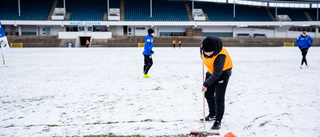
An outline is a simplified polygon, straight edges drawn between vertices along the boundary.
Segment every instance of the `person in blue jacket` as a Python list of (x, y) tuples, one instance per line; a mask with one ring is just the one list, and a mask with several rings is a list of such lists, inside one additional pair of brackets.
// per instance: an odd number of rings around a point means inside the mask
[(300, 48), (302, 55), (302, 59), (300, 68), (302, 69), (303, 63), (305, 63), (307, 68), (308, 68), (308, 66), (307, 62), (306, 57), (308, 50), (311, 46), (313, 44), (313, 40), (310, 36), (306, 34), (306, 31), (303, 31), (301, 35), (297, 38), (296, 43), (296, 45)]
[(144, 69), (143, 67), (144, 74), (143, 78), (151, 78), (148, 76), (148, 72), (151, 67), (153, 64), (152, 56), (151, 55), (155, 52), (152, 50), (153, 46), (153, 41), (154, 31), (151, 27), (149, 30), (148, 28), (148, 34), (145, 38), (145, 42), (143, 54), (144, 56)]

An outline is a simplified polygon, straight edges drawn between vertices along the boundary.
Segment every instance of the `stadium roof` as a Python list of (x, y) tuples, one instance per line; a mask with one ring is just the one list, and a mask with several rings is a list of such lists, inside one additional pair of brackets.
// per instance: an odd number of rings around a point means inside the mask
[(248, 1), (253, 1), (268, 2), (274, 2), (289, 3), (320, 3), (320, 0), (250, 0)]

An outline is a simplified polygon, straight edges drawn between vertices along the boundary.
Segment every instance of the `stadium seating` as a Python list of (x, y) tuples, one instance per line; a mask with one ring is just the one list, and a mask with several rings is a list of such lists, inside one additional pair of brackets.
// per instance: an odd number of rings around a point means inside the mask
[(309, 9), (308, 12), (310, 16), (311, 16), (314, 21), (317, 21), (317, 9)]
[[(233, 17), (233, 4), (226, 4), (207, 2), (195, 2), (195, 8), (199, 8), (203, 9), (203, 11), (209, 15), (210, 21), (272, 21), (272, 19), (268, 14), (265, 8), (263, 7), (254, 7), (243, 5), (236, 5), (236, 17)], [(189, 3), (191, 9), (191, 2), (190, 4)]]
[(189, 21), (188, 15), (185, 6), (185, 2), (172, 1), (168, 1), (164, 2), (163, 0), (152, 0), (153, 2), (153, 10), (152, 8), (153, 14), (151, 18), (150, 15), (150, 0), (141, 0), (137, 1), (129, 0), (125, 0), (125, 20), (128, 21)]
[(66, 6), (67, 12), (70, 12), (70, 19), (68, 20), (86, 20), (90, 21), (103, 20), (103, 15), (105, 11), (106, 13), (107, 7), (107, 5), (105, 0), (66, 0)]
[[(153, 0), (153, 14), (150, 18), (150, 0), (124, 0), (125, 4), (125, 21), (189, 21), (188, 15), (185, 6), (186, 1)], [(266, 7), (261, 7), (242, 5), (236, 5), (236, 17), (233, 17), (233, 4), (218, 3), (210, 2), (201, 2), (197, 1), (195, 4), (195, 8), (201, 8), (204, 12), (208, 14), (210, 21), (273, 21), (267, 12)], [(53, 4), (54, 0), (21, 0), (21, 16), (18, 15), (18, 0), (1, 0), (0, 9), (1, 9), (0, 16), (0, 20), (46, 20)], [(67, 12), (70, 12), (70, 16), (69, 20), (77, 20), (81, 21), (85, 20), (92, 21), (102, 21), (104, 13), (107, 13), (107, 0), (66, 0)], [(316, 21), (316, 9), (305, 9), (283, 8), (278, 8), (278, 15), (284, 14), (288, 15), (294, 21), (309, 21), (304, 12), (308, 12), (312, 19)], [(109, 0), (110, 8), (120, 8), (120, 0)], [(63, 0), (58, 0), (57, 7), (63, 7)], [(271, 13), (275, 14), (275, 8), (270, 8)], [(190, 1), (188, 1), (190, 9), (192, 5)]]
[(47, 18), (54, 0), (21, 0), (20, 5), (21, 12), (21, 16), (19, 16), (18, 9), (18, 1), (16, 0), (1, 0), (0, 9), (1, 9), (0, 16), (0, 20), (47, 20)]
[[(307, 17), (304, 12), (308, 10), (309, 9), (302, 9), (286, 8), (277, 8), (277, 14), (280, 15), (288, 15), (291, 19), (293, 21), (309, 21)], [(275, 16), (275, 8), (270, 8), (270, 10)]]
[[(66, 0), (67, 13), (68, 12), (72, 13), (69, 20), (93, 20), (91, 21), (98, 20), (103, 20), (103, 13), (107, 13), (107, 0), (73, 0), (75, 1), (70, 0)], [(109, 0), (109, 8), (120, 8), (120, 0)], [(63, 7), (63, 0), (59, 0), (57, 6), (58, 7)]]

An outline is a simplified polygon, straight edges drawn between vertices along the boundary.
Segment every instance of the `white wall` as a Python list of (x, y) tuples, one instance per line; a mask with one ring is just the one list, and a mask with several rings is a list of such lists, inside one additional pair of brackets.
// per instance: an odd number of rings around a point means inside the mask
[(50, 31), (51, 35), (58, 35), (59, 32), (64, 32), (65, 28), (60, 26), (38, 26), (38, 31), (39, 29), (38, 35), (46, 35), (42, 33), (43, 28), (48, 27), (52, 28), (51, 29)]
[(21, 26), (21, 31), (24, 32), (37, 32), (37, 27), (33, 25), (28, 26), (24, 25), (25, 26)]
[[(287, 35), (288, 35), (288, 38), (298, 38), (302, 33), (303, 32), (295, 31), (289, 31)], [(313, 32), (307, 32), (307, 35), (311, 36), (312, 38), (316, 38), (316, 34)]]
[(76, 39), (80, 37), (80, 36), (84, 36), (91, 37), (93, 39), (107, 39), (112, 37), (112, 32), (59, 32), (58, 36), (60, 40), (61, 39)]
[(110, 32), (112, 32), (112, 35), (117, 36), (123, 36), (123, 26), (110, 26), (109, 29)]
[(207, 32), (232, 32), (232, 27), (219, 27), (213, 26), (215, 27), (211, 27), (207, 26), (209, 27), (199, 27), (203, 29), (201, 30), (206, 33)]
[(163, 26), (159, 27), (161, 29), (158, 31), (163, 32), (186, 32), (187, 27), (188, 28), (192, 28), (193, 27), (179, 26), (174, 26), (170, 27), (172, 26), (168, 27), (170, 26), (166, 27), (161, 27)]
[(248, 28), (243, 28), (235, 27), (235, 35), (236, 37), (238, 33), (249, 33), (252, 37), (254, 33), (262, 34), (266, 34), (267, 38), (273, 38), (274, 36), (274, 30), (268, 29), (264, 29)]

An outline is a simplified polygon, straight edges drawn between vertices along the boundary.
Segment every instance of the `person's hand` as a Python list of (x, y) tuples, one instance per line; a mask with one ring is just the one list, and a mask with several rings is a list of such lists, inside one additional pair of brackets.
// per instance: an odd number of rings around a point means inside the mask
[(202, 85), (202, 90), (200, 91), (205, 92), (207, 91), (207, 87), (203, 86)]
[(154, 54), (154, 51), (153, 50), (149, 51), (152, 53), (150, 54)]
[(310, 48), (312, 45), (309, 45)]
[(202, 55), (200, 55), (200, 58), (203, 59)]
[(300, 45), (299, 47), (298, 45), (299, 49), (301, 49)]

